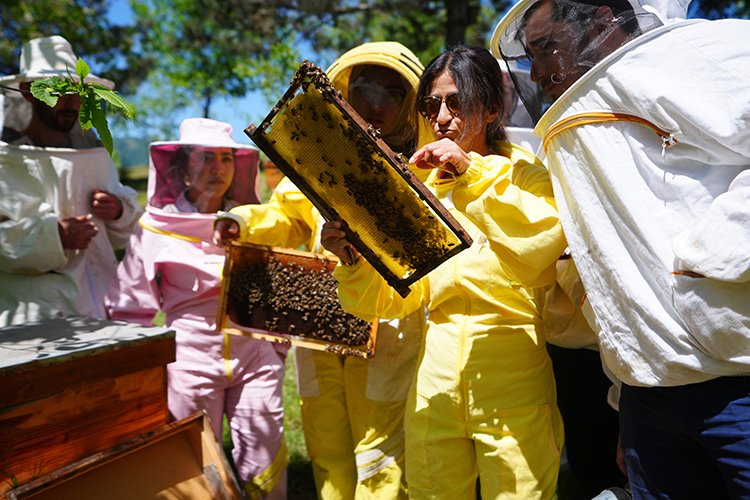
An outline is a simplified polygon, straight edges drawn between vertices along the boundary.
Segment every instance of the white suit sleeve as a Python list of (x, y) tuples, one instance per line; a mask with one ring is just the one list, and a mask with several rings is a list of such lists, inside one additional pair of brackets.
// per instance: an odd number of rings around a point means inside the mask
[(15, 274), (40, 274), (63, 267), (68, 261), (60, 242), (58, 230), (58, 217), (53, 212), (15, 220), (6, 219), (4, 214), (0, 214), (0, 220), (5, 219), (0, 225), (0, 271)]
[(143, 213), (137, 201), (137, 192), (133, 189), (120, 183), (115, 169), (110, 189), (112, 194), (118, 197), (122, 203), (123, 209), (121, 216), (118, 219), (106, 221), (106, 226), (107, 234), (113, 248), (120, 248), (126, 245), (130, 236), (136, 228), (138, 220)]
[(673, 244), (674, 254), (679, 261), (678, 267), (683, 270), (689, 270), (717, 280), (732, 282), (750, 282), (750, 168), (740, 173), (733, 181), (727, 191), (716, 198), (706, 214), (694, 225), (678, 235)]
[(60, 241), (58, 229), (58, 216), (52, 204), (48, 201), (49, 195), (44, 170), (30, 168), (23, 161), (21, 156), (2, 148), (0, 168), (0, 271), (15, 274), (39, 274), (61, 268), (67, 264), (67, 257)]

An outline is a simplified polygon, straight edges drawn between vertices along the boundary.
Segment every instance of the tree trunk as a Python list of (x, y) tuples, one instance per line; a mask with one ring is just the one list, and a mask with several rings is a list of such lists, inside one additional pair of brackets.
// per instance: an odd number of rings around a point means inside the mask
[(479, 10), (479, 0), (473, 0), (467, 1), (463, 0), (445, 0), (446, 12), (446, 47), (451, 47), (465, 42), (466, 32), (467, 27), (476, 21)]
[(203, 118), (210, 118), (210, 108), (212, 101), (213, 97), (213, 93), (210, 89), (206, 89), (204, 93), (203, 104)]

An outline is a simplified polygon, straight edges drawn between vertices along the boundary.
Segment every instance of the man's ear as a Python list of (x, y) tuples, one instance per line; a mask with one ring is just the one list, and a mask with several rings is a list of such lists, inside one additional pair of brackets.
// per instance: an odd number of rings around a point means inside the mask
[(19, 88), (21, 91), (23, 97), (29, 102), (33, 103), (36, 99), (30, 92), (31, 82), (20, 82), (19, 84)]
[(593, 26), (598, 33), (611, 29), (611, 26), (614, 22), (616, 17), (609, 6), (603, 5), (598, 7), (594, 16), (594, 21)]

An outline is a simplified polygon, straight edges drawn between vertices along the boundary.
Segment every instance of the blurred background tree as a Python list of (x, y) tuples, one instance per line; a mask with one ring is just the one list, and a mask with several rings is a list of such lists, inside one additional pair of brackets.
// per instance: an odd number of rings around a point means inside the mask
[(106, 15), (111, 6), (109, 0), (1, 0), (0, 5), (0, 28), (2, 32), (0, 39), (0, 75), (17, 74), (22, 42), (33, 38), (61, 34), (69, 40), (79, 56), (85, 59), (96, 73), (115, 81), (121, 93), (133, 93), (152, 67), (153, 59), (135, 51), (136, 26), (113, 25)]
[(725, 18), (733, 18), (750, 19), (750, 4), (745, 0), (695, 0), (690, 4), (688, 17), (695, 18), (703, 18), (715, 20)]

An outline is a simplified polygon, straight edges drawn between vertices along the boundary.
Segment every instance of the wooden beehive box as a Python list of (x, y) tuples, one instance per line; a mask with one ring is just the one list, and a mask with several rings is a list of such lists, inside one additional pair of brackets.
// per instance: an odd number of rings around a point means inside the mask
[(166, 365), (174, 360), (175, 348), (174, 333), (164, 328), (146, 327), (119, 322), (68, 317), (0, 329), (0, 438), (0, 493), (83, 458), (168, 423), (166, 376)]
[(250, 126), (244, 131), (314, 204), (327, 220), (340, 220), (350, 242), (401, 296), (407, 296), (410, 285), (471, 244), (470, 236), (409, 169), (403, 157), (395, 154), (379, 137), (379, 132), (361, 118), (331, 85), (324, 71), (309, 62), (303, 62), (286, 93), (259, 126)]
[(9, 492), (6, 497), (10, 500), (32, 499), (39, 500), (102, 500), (145, 500), (149, 499), (172, 500), (231, 500), (243, 498), (236, 479), (204, 413), (198, 413), (185, 419), (168, 424), (102, 452), (93, 455), (38, 478)]
[(332, 274), (337, 262), (337, 258), (301, 251), (233, 242), (228, 247), (223, 276), (222, 293), (217, 323), (223, 332), (245, 335), (260, 339), (342, 354), (367, 358), (374, 354), (377, 332), (377, 321), (366, 322), (342, 311), (336, 292), (337, 283)]

